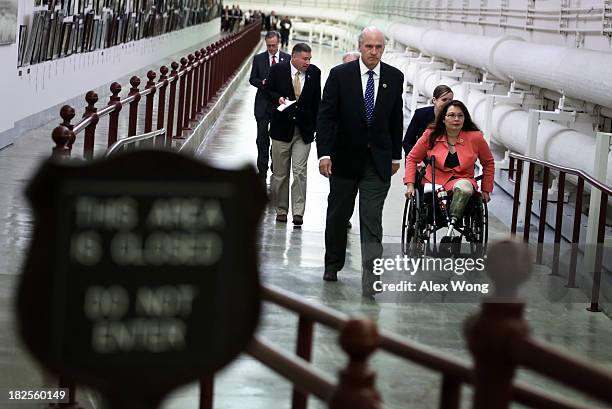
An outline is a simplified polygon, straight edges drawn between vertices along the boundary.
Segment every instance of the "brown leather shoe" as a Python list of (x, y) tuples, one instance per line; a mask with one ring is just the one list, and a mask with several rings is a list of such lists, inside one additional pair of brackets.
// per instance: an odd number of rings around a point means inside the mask
[(285, 214), (277, 214), (276, 219), (277, 222), (282, 222), (286, 223), (287, 221), (287, 215)]
[(293, 218), (293, 224), (297, 226), (301, 226), (303, 223), (303, 216), (299, 215), (294, 215)]

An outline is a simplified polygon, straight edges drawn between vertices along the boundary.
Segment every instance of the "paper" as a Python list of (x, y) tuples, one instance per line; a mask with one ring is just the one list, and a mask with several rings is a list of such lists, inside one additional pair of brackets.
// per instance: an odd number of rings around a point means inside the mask
[(296, 102), (296, 100), (284, 100), (286, 101), (285, 104), (282, 104), (277, 107), (277, 110), (280, 112), (284, 111), (287, 108)]

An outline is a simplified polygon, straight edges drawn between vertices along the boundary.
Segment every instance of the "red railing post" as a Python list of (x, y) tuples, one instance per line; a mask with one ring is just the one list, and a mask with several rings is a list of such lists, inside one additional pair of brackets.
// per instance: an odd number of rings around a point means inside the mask
[(213, 409), (214, 397), (214, 374), (200, 380), (200, 396), (199, 409)]
[(564, 197), (565, 183), (565, 172), (559, 172), (558, 179), (558, 189), (557, 202), (556, 213), (554, 241), (553, 260), (553, 265), (551, 275), (558, 275), (559, 267), (559, 256), (560, 252), (561, 238), (563, 218)]
[(153, 115), (153, 111), (154, 97), (156, 92), (155, 83), (156, 73), (152, 70), (147, 71), (147, 77), (148, 81), (145, 87), (146, 89), (152, 91), (146, 95), (145, 112), (145, 119), (144, 132), (147, 133), (152, 131)]
[(533, 195), (534, 176), (535, 170), (535, 163), (529, 163), (528, 175), (527, 190), (525, 208), (524, 222), (523, 241), (527, 243), (529, 242), (529, 238), (531, 221), (531, 214)]
[[(72, 119), (76, 116), (76, 112), (72, 107), (68, 105), (64, 105), (60, 111), (60, 116), (62, 119), (61, 125), (65, 126), (71, 131), (73, 131), (74, 125), (71, 124)], [(76, 135), (73, 133), (71, 133), (71, 138), (67, 145), (71, 153), (71, 151), (74, 143), (76, 139)]]
[(199, 82), (201, 66), (200, 54), (199, 50), (195, 52), (195, 60), (193, 66), (193, 71), (194, 71), (192, 76), (193, 80), (192, 96), (191, 103), (191, 111), (190, 120), (196, 121), (197, 115), (198, 104), (199, 92)]
[(187, 74), (185, 96), (185, 108), (183, 120), (183, 129), (188, 130), (190, 129), (190, 116), (191, 112), (192, 92), (193, 83), (194, 63), (195, 58), (193, 54), (188, 54)]
[(493, 293), (477, 314), (466, 321), (465, 330), (468, 346), (474, 358), (474, 392), (473, 409), (507, 409), (510, 405), (512, 385), (516, 364), (509, 356), (510, 343), (519, 341), (527, 336), (529, 332), (527, 324), (523, 317), (524, 305), (518, 302), (517, 288), (528, 276), (531, 269), (530, 256), (526, 246), (509, 241), (494, 244), (489, 250), (486, 266), (487, 273), (493, 282)]
[(600, 312), (599, 303), (598, 305), (603, 262), (603, 257), (605, 241), (606, 215), (607, 211), (608, 195), (602, 191), (601, 196), (599, 212), (599, 220), (598, 231), (595, 255), (595, 264), (591, 297), (591, 302), (587, 310), (593, 312)]
[(110, 87), (111, 94), (108, 105), (114, 105), (115, 109), (109, 114), (109, 124), (108, 139), (107, 146), (109, 147), (115, 143), (118, 139), (118, 129), (119, 117), (122, 107), (123, 107), (120, 101), (121, 99), (119, 95), (122, 89), (122, 85), (117, 82), (113, 82)]
[(176, 92), (178, 69), (179, 65), (175, 60), (171, 64), (172, 71), (171, 71), (169, 103), (168, 110), (168, 121), (166, 131), (166, 138), (167, 146), (170, 147), (174, 136), (173, 132), (174, 124), (174, 119), (176, 114), (175, 110), (176, 102)]
[(375, 386), (375, 374), (367, 365), (368, 357), (380, 346), (380, 338), (375, 324), (371, 321), (354, 319), (347, 322), (340, 335), (340, 345), (350, 358), (346, 368), (339, 373), (339, 383), (332, 397), (329, 405), (329, 409), (375, 409), (380, 408), (382, 404), (380, 395)]
[(134, 95), (134, 101), (130, 102), (129, 113), (129, 117), (128, 136), (132, 136), (136, 135), (137, 129), (138, 106), (141, 96), (138, 88), (141, 82), (140, 78), (136, 76), (131, 76), (130, 83), (131, 87), (128, 96)]
[(207, 62), (207, 57), (205, 48), (200, 49), (201, 62), (199, 74), (198, 85), (198, 94), (197, 113), (202, 113), (204, 105), (204, 98), (205, 86), (204, 81)]
[(180, 70), (182, 74), (179, 80), (179, 90), (178, 109), (178, 113), (176, 121), (176, 133), (175, 138), (181, 139), (182, 135), (184, 115), (185, 101), (185, 94), (186, 68), (188, 60), (184, 57), (180, 59), (181, 65)]
[(520, 187), (522, 170), (522, 166), (523, 160), (516, 160), (517, 163), (515, 185), (513, 200), (513, 207), (511, 223), (511, 234), (516, 235), (518, 216), (519, 203)]
[(52, 150), (52, 158), (59, 159), (69, 158), (71, 153), (71, 146), (75, 138), (74, 132), (72, 132), (73, 125), (69, 122), (75, 117), (75, 111), (70, 105), (64, 105), (60, 111), (60, 115), (63, 119), (62, 123), (52, 130), (52, 139), (56, 145)]
[(204, 95), (204, 106), (207, 106), (211, 98), (211, 92), (212, 88), (211, 81), (213, 73), (214, 55), (214, 51), (211, 45), (207, 46), (207, 58), (205, 78), (204, 89), (205, 90)]
[[(156, 129), (159, 130), (164, 127), (165, 103), (166, 99), (166, 91), (168, 86), (168, 82), (167, 77), (168, 69), (166, 66), (160, 67), (160, 74), (159, 83), (163, 83), (162, 84), (159, 89), (158, 102), (157, 121), (157, 125)], [(169, 133), (167, 131), (165, 135), (160, 135), (156, 141), (156, 146), (160, 146), (160, 144), (164, 144), (165, 146), (169, 147), (170, 143), (170, 139), (165, 136)]]
[(97, 125), (99, 119), (97, 115), (97, 109), (94, 105), (98, 100), (98, 95), (94, 91), (90, 91), (86, 94), (85, 98), (88, 105), (85, 110), (83, 118), (92, 118), (90, 123), (85, 129), (84, 146), (84, 150), (83, 154), (86, 159), (92, 159), (93, 157), (95, 140), (95, 133)]
[(571, 247), (571, 253), (569, 270), (567, 288), (576, 288), (575, 282), (577, 258), (578, 249), (580, 238), (580, 231), (584, 185), (584, 179), (579, 176), (577, 186), (576, 193), (574, 217), (574, 222)]
[(538, 241), (537, 254), (536, 259), (538, 264), (542, 264), (543, 245), (544, 241), (544, 237), (546, 226), (547, 209), (548, 197), (548, 186), (549, 182), (550, 168), (545, 166), (543, 170), (543, 175), (541, 196), (540, 201), (540, 214), (538, 232)]
[[(300, 315), (298, 323), (298, 330), (296, 346), (296, 355), (300, 357), (306, 361), (310, 362), (311, 356), (314, 322)], [(307, 406), (308, 395), (300, 391), (294, 387), (292, 394), (292, 409), (305, 409)]]

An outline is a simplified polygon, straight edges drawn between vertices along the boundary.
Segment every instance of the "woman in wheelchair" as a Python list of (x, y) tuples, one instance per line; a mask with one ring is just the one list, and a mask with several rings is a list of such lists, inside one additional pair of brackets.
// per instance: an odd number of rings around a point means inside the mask
[(478, 158), (483, 170), (481, 198), (485, 203), (489, 201), (494, 181), (494, 158), (482, 133), (473, 122), (465, 105), (457, 100), (452, 100), (442, 108), (437, 116), (433, 125), (424, 132), (406, 158), (406, 165), (404, 181), (406, 188), (405, 198), (412, 198), (415, 194), (415, 180), (418, 164), (427, 158), (434, 158), (434, 163), (427, 167), (422, 183), (432, 183), (432, 166), (435, 166), (434, 173), (436, 186), (435, 191), (439, 184), (452, 198), (448, 212), (449, 219), (449, 236), (452, 235), (453, 227), (462, 217), (465, 208), (470, 198), (478, 189), (474, 174), (475, 163)]

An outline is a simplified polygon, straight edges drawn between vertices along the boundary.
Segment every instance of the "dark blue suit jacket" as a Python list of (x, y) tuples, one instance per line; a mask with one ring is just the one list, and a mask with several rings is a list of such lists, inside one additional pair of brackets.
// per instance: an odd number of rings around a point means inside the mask
[(402, 156), (403, 106), (403, 74), (397, 69), (385, 63), (380, 63), (380, 76), (372, 126), (368, 127), (361, 78), (359, 60), (333, 67), (325, 85), (319, 113), (317, 132), (317, 145), (318, 157), (331, 156), (333, 174), (342, 177), (354, 179), (360, 178), (364, 172), (369, 149), (377, 172), (383, 181), (390, 181), (392, 159), (400, 160)]
[[(267, 51), (254, 55), (249, 82), (258, 89), (255, 100), (254, 109), (254, 114), (257, 119), (265, 117), (267, 115), (271, 114), (274, 107), (269, 104), (269, 102), (264, 93), (265, 86), (262, 82), (268, 78), (270, 67), (269, 56)], [(278, 63), (290, 60), (291, 56), (285, 52), (279, 51), (279, 59)]]
[[(305, 72), (306, 79), (298, 101), (281, 112), (274, 109), (270, 126), (270, 138), (289, 143), (293, 138), (295, 126), (297, 126), (305, 144), (313, 142), (317, 123), (317, 118), (321, 96), (321, 73), (319, 68), (311, 64)], [(295, 95), (292, 80), (290, 62), (284, 62), (271, 67), (267, 82), (266, 91), (271, 106), (278, 107), (278, 101), (280, 97), (287, 97), (291, 100), (295, 100)]]
[(404, 137), (403, 142), (403, 146), (406, 157), (412, 148), (416, 143), (428, 126), (430, 124), (434, 121), (435, 117), (434, 110), (434, 106), (428, 106), (415, 110), (415, 111)]

